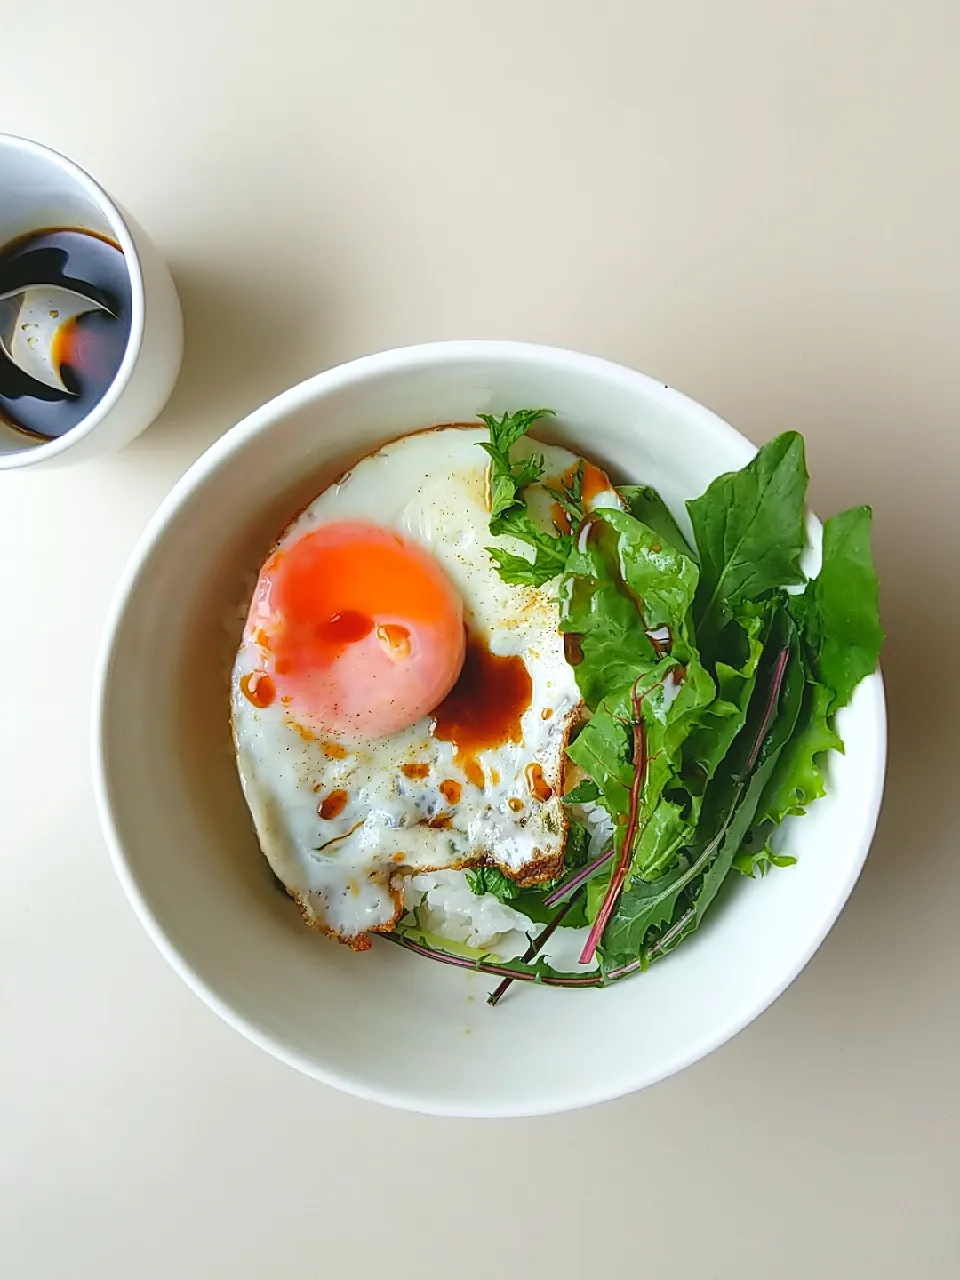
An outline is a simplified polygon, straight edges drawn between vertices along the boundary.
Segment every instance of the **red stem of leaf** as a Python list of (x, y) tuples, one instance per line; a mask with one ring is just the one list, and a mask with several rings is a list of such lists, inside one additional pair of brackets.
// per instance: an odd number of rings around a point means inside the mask
[(647, 767), (642, 709), (642, 701), (650, 689), (639, 695), (635, 682), (632, 694), (634, 714), (634, 778), (631, 786), (627, 820), (621, 845), (619, 858), (606, 893), (580, 956), (580, 964), (587, 964), (593, 960), (597, 947), (624, 885), (631, 861), (633, 845), (638, 824), (640, 798), (642, 793)]
[(612, 845), (606, 849), (596, 858), (554, 889), (544, 900), (544, 906), (551, 907), (558, 904), (568, 898), (584, 883), (591, 877), (593, 873), (611, 858), (613, 851)]
[(779, 698), (785, 668), (790, 655), (790, 648), (787, 646), (782, 649), (778, 656), (772, 679), (770, 692), (758, 732), (749, 758), (745, 768), (745, 773), (749, 774), (754, 767), (768, 732)]
[(452, 954), (417, 942), (399, 933), (381, 934), (382, 939), (403, 947), (418, 955), (453, 966), (472, 970), (495, 976), (507, 977), (512, 981), (536, 982), (545, 985), (563, 987), (596, 987), (617, 979), (642, 966), (640, 958), (606, 974), (597, 972), (586, 974), (539, 974), (535, 972), (514, 971), (504, 966)]

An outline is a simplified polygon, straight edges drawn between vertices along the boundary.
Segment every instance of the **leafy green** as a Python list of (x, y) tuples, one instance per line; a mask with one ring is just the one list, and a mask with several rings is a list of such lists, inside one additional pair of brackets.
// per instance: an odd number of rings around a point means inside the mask
[(695, 825), (686, 814), (686, 807), (665, 797), (662, 793), (648, 799), (637, 836), (633, 846), (631, 869), (628, 885), (639, 879), (650, 881), (658, 880), (676, 860), (678, 853), (688, 845), (695, 831)]
[(490, 431), (490, 440), (480, 445), (490, 456), (489, 486), (492, 534), (511, 536), (534, 550), (533, 560), (502, 548), (487, 548), (505, 582), (515, 585), (541, 586), (559, 574), (563, 569), (573, 542), (569, 535), (558, 535), (542, 530), (529, 515), (523, 497), (525, 488), (540, 479), (544, 469), (543, 455), (533, 452), (519, 459), (511, 456), (511, 451), (537, 421), (553, 415), (554, 411), (547, 409), (523, 409), (498, 419), (490, 414), (478, 414)]
[[(633, 875), (652, 876), (667, 868), (689, 836), (693, 800), (683, 794), (677, 774), (680, 748), (700, 709), (713, 701), (715, 690), (696, 653), (687, 620), (699, 577), (695, 561), (629, 514), (612, 508), (592, 513), (588, 538), (581, 537), (567, 564), (561, 600), (561, 629), (577, 634), (581, 657), (574, 669), (584, 699), (596, 712), (567, 753), (599, 785), (602, 801), (614, 821), (614, 857), (604, 876), (598, 876), (588, 884), (588, 915), (597, 921), (583, 958), (590, 955), (598, 932)], [(664, 793), (676, 783), (681, 794), (674, 798)], [(601, 689), (610, 691), (597, 702)]]
[(736, 871), (749, 878), (764, 877), (771, 869), (788, 867), (796, 864), (796, 857), (775, 853), (768, 840), (758, 849), (744, 849), (735, 856), (733, 864)]
[(695, 558), (695, 554), (687, 542), (671, 512), (657, 491), (649, 485), (625, 485), (619, 487), (618, 491), (628, 506), (630, 513), (634, 518), (654, 531), (661, 539), (686, 556)]
[[(534, 924), (548, 924), (557, 913), (557, 907), (546, 907), (545, 902), (546, 894), (552, 886), (552, 881), (550, 885), (540, 885), (523, 890), (520, 896), (509, 905), (529, 918)], [(579, 898), (571, 906), (563, 922), (565, 927), (576, 928), (583, 927), (587, 922), (585, 911), (585, 902)]]
[(847, 704), (860, 681), (875, 670), (883, 640), (878, 607), (878, 585), (870, 548), (871, 509), (862, 505), (826, 520), (823, 531), (822, 565), (819, 575), (808, 585), (806, 594), (816, 618), (813, 663), (817, 679), (831, 691), (829, 712)]
[(858, 506), (826, 521), (824, 527), (821, 571), (800, 596), (791, 597), (789, 606), (803, 633), (808, 677), (795, 735), (787, 743), (762, 798), (759, 811), (763, 818), (779, 824), (787, 815), (800, 815), (827, 790), (822, 770), (825, 754), (832, 750), (843, 751), (843, 743), (834, 726), (833, 713), (848, 702), (856, 685), (876, 668), (883, 637), (878, 610), (878, 587), (869, 546), (870, 508)]
[(723, 836), (715, 858), (706, 871), (694, 903), (695, 921), (699, 923), (730, 869), (756, 816), (761, 797), (785, 744), (793, 733), (800, 707), (804, 680), (796, 628), (785, 610), (780, 610), (774, 621), (771, 638), (764, 655), (766, 669), (759, 675), (750, 706), (748, 726), (735, 742), (721, 774), (716, 775), (713, 786), (722, 793), (729, 788), (732, 798)]
[(537, 528), (529, 517), (518, 513), (510, 513), (501, 519), (495, 532), (507, 534), (534, 548), (535, 554), (533, 561), (523, 556), (516, 555), (504, 549), (491, 547), (487, 549), (496, 564), (502, 580), (513, 585), (542, 586), (563, 571), (572, 542), (566, 535), (554, 536), (543, 532)]
[(720, 660), (715, 663), (716, 699), (702, 713), (697, 724), (693, 727), (683, 753), (688, 767), (695, 767), (707, 781), (713, 776), (745, 722), (748, 706), (755, 686), (758, 663), (764, 647), (760, 630), (769, 621), (764, 614), (756, 613), (750, 616), (742, 612), (743, 632), (749, 646), (746, 658), (738, 668)]
[(568, 828), (564, 856), (564, 871), (574, 870), (585, 865), (588, 859), (590, 844), (590, 833), (588, 828), (582, 823), (570, 817), (568, 821)]
[(466, 869), (465, 874), (471, 889), (478, 896), (487, 893), (492, 894), (505, 903), (510, 903), (519, 896), (521, 890), (519, 885), (494, 866), (484, 865)]
[[(713, 698), (713, 683), (691, 653), (684, 680), (668, 696), (666, 688), (683, 669), (670, 656), (628, 690), (606, 698), (587, 728), (601, 722), (596, 742), (588, 740), (586, 752), (578, 739), (568, 751), (581, 750), (580, 767), (591, 769), (597, 779), (598, 761), (605, 773), (601, 799), (614, 821), (614, 861), (587, 886), (587, 917), (595, 922), (583, 956), (588, 957), (595, 932), (609, 916), (603, 937), (615, 923), (621, 910), (631, 913), (631, 904), (641, 897), (643, 910), (660, 911), (668, 899), (660, 894), (659, 878), (665, 874), (671, 903), (683, 885), (673, 885), (668, 873), (686, 844), (693, 838), (700, 801), (685, 790), (678, 773), (684, 739), (697, 714)], [(615, 761), (617, 733), (626, 734), (630, 725), (626, 760)], [(631, 891), (631, 883), (638, 877), (643, 881), (657, 880), (658, 888), (651, 903), (645, 887)]]
[(566, 750), (584, 777), (563, 799), (568, 805), (599, 803), (612, 822), (611, 847), (590, 859), (587, 829), (570, 823), (563, 878), (525, 889), (489, 869), (468, 873), (476, 892), (492, 892), (540, 925), (591, 925), (582, 960), (598, 954), (599, 970), (558, 975), (529, 947), (526, 958), (503, 965), (477, 959), (474, 966), (503, 977), (495, 1002), (513, 978), (573, 987), (603, 986), (659, 961), (695, 931), (727, 883), (791, 865), (794, 859), (777, 851), (776, 826), (824, 794), (824, 756), (843, 747), (833, 720), (876, 663), (882, 638), (869, 540), (871, 511), (861, 506), (825, 522), (821, 573), (800, 592), (807, 478), (802, 438), (793, 432), (775, 438), (743, 470), (717, 478), (701, 497), (687, 504), (696, 545), (692, 552), (669, 508), (649, 485), (625, 486), (620, 492), (629, 509), (604, 508), (583, 513), (581, 466), (546, 490), (567, 516), (572, 533), (543, 531), (528, 512), (523, 489), (543, 476), (543, 460), (534, 453), (519, 459), (509, 452), (544, 411), (533, 410), (486, 421), (490, 430), (492, 533), (514, 537), (533, 554), (533, 560), (498, 547), (491, 554), (506, 580), (538, 586), (557, 578), (560, 624), (580, 691), (591, 714)]
[(672, 920), (679, 896), (690, 880), (691, 859), (684, 854), (669, 872), (659, 879), (649, 882), (636, 878), (625, 891), (604, 933), (602, 947), (603, 960), (608, 964), (619, 964), (641, 954), (646, 936), (651, 929), (668, 924)]
[(607, 692), (626, 689), (657, 665), (662, 647), (667, 644), (683, 660), (689, 651), (686, 620), (697, 584), (697, 564), (629, 514), (606, 507), (592, 514), (588, 535), (568, 557), (560, 591), (562, 631), (576, 636), (580, 654), (574, 669), (580, 691), (589, 707), (594, 710)]
[(619, 964), (649, 948), (648, 931), (669, 924), (684, 890), (684, 936), (696, 928), (730, 870), (754, 817), (762, 790), (791, 731), (798, 711), (803, 679), (795, 627), (786, 612), (781, 609), (750, 704), (748, 728), (738, 739), (706, 794), (695, 831), (691, 826), (681, 857), (660, 881), (647, 874), (631, 883), (606, 929), (603, 940), (604, 963)]
[[(636, 603), (628, 597), (609, 574), (597, 548), (591, 547), (587, 553), (575, 553), (577, 573), (566, 573), (560, 583), (561, 630), (572, 637), (569, 647), (580, 692), (588, 708), (595, 710), (608, 691), (628, 688), (636, 678), (656, 665), (656, 652), (644, 628), (638, 625)], [(585, 572), (589, 559), (596, 560), (591, 572)]]
[(767, 444), (743, 469), (720, 476), (709, 485), (702, 497), (686, 503), (700, 559), (700, 579), (694, 611), (697, 634), (704, 649), (741, 604), (758, 601), (774, 590), (804, 581), (799, 562), (805, 545), (804, 503), (808, 479), (802, 437), (796, 432), (786, 432)]
[(478, 414), (478, 418), (487, 426), (490, 434), (490, 441), (481, 445), (491, 458), (489, 478), (491, 516), (495, 518), (515, 505), (521, 505), (523, 489), (540, 478), (544, 468), (543, 455), (534, 453), (516, 462), (510, 458), (510, 451), (538, 420), (555, 415), (553, 410), (546, 409), (521, 409), (513, 414), (505, 413), (501, 420), (490, 414)]
[(559, 489), (544, 483), (542, 487), (562, 509), (566, 516), (571, 528), (577, 528), (585, 516), (582, 497), (584, 464), (581, 459), (573, 470), (570, 480), (563, 480)]
[[(672, 633), (671, 651), (675, 651), (678, 638), (686, 635), (686, 617), (696, 591), (699, 577), (697, 566), (689, 555), (664, 542), (662, 536), (630, 515), (615, 509), (607, 508), (594, 514), (616, 537), (615, 547), (610, 549), (617, 559), (610, 567), (620, 579), (623, 587), (632, 597), (648, 634), (666, 626)], [(576, 561), (568, 571), (576, 573)]]
[(583, 778), (569, 791), (563, 797), (565, 804), (586, 804), (596, 801), (600, 795), (599, 788), (592, 778)]
[(778, 824), (791, 814), (802, 815), (813, 801), (825, 794), (826, 789), (822, 769), (822, 757), (830, 750), (843, 751), (843, 743), (832, 724), (828, 711), (830, 693), (827, 687), (807, 680), (795, 734), (786, 745), (764, 791), (758, 810), (758, 817)]
[(619, 702), (611, 705), (602, 704), (567, 749), (568, 757), (585, 772), (599, 790), (601, 800), (610, 813), (626, 812), (633, 772), (629, 759), (631, 746), (628, 727), (618, 715)]

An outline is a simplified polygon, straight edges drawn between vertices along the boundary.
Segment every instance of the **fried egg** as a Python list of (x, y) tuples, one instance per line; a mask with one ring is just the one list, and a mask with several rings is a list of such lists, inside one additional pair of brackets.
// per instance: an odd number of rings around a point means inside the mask
[[(565, 661), (556, 600), (550, 588), (504, 584), (486, 548), (497, 545), (522, 556), (525, 549), (512, 538), (490, 536), (483, 428), (451, 426), (402, 437), (362, 460), (316, 499), (284, 530), (260, 572), (233, 671), (231, 693), (233, 735), (240, 778), (263, 853), (311, 925), (359, 950), (369, 946), (369, 933), (393, 929), (402, 911), (404, 882), (416, 874), (489, 862), (523, 885), (540, 882), (559, 873), (567, 831), (562, 796), (565, 747), (581, 703), (571, 666)], [(521, 441), (513, 453), (543, 452), (548, 484), (579, 462), (567, 450)], [(551, 528), (550, 502), (545, 492), (528, 490), (530, 509)], [(609, 482), (597, 471), (592, 488), (593, 505), (604, 503)]]

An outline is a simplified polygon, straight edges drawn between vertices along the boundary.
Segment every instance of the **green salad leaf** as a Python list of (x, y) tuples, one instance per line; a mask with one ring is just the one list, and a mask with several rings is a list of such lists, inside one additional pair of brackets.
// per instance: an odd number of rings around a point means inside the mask
[(618, 492), (624, 500), (631, 515), (638, 521), (654, 531), (665, 542), (684, 555), (696, 559), (695, 554), (686, 540), (675, 518), (657, 491), (649, 485), (625, 485), (619, 487)]
[(626, 812), (633, 773), (629, 759), (630, 745), (629, 729), (618, 714), (619, 701), (610, 705), (601, 705), (567, 748), (567, 755), (593, 782), (605, 807), (612, 813)]
[(639, 678), (655, 668), (663, 652), (682, 642), (681, 660), (691, 647), (687, 644), (686, 619), (698, 581), (695, 561), (629, 514), (606, 507), (592, 514), (587, 533), (568, 557), (560, 589), (561, 631), (576, 637), (575, 676), (587, 706), (595, 710), (605, 693), (626, 690)]
[(768, 839), (758, 848), (744, 847), (734, 860), (734, 868), (743, 875), (752, 878), (762, 878), (772, 869), (793, 866), (796, 862), (796, 858), (775, 852)]
[(768, 613), (740, 613), (743, 635), (746, 641), (746, 656), (738, 667), (719, 659), (714, 664), (716, 697), (704, 708), (697, 724), (693, 726), (685, 751), (689, 778), (694, 770), (699, 771), (705, 782), (711, 779), (744, 725), (748, 708), (756, 683), (758, 664), (763, 651), (762, 629), (768, 624)]
[[(612, 830), (607, 849), (591, 851), (589, 830), (571, 819), (562, 876), (546, 885), (521, 888), (496, 868), (474, 868), (466, 874), (475, 893), (492, 893), (527, 917), (537, 930), (523, 959), (507, 962), (439, 953), (432, 940), (409, 938), (403, 943), (451, 964), (468, 965), (502, 978), (490, 1001), (495, 1004), (513, 980), (580, 988), (602, 986), (648, 968), (684, 942), (733, 882), (793, 865), (778, 843), (778, 824), (803, 811), (826, 791), (828, 753), (844, 750), (835, 719), (859, 683), (875, 669), (883, 637), (879, 619), (877, 581), (870, 550), (870, 509), (858, 506), (825, 522), (821, 570), (810, 582), (804, 577), (806, 469), (802, 436), (790, 431), (769, 442), (742, 470), (721, 476), (687, 506), (695, 547), (689, 546), (674, 515), (652, 487), (640, 484), (620, 487), (623, 508), (584, 509), (582, 465), (546, 491), (565, 513), (571, 533), (545, 528), (531, 516), (523, 491), (543, 479), (544, 459), (528, 444), (514, 448), (548, 410), (522, 410), (499, 418), (483, 416), (489, 430), (491, 533), (517, 539), (518, 551), (497, 547), (489, 553), (505, 581), (555, 591), (568, 655), (588, 714), (566, 752), (583, 775), (564, 803), (602, 807)], [(559, 926), (586, 927), (582, 963), (596, 961), (593, 968), (558, 974), (538, 955), (541, 943)]]
[[(663, 884), (644, 869), (641, 881), (634, 880), (608, 925), (602, 944), (606, 961), (618, 964), (636, 954), (643, 954), (655, 940), (647, 937), (648, 930), (671, 922), (683, 890), (685, 936), (696, 928), (730, 870), (755, 815), (759, 799), (795, 721), (799, 707), (803, 677), (796, 630), (785, 610), (780, 610), (764, 652), (764, 664), (750, 701), (748, 727), (736, 738), (734, 746), (708, 788), (695, 825), (690, 827), (686, 841), (677, 845), (683, 854), (665, 874)], [(669, 904), (670, 916), (663, 915)]]
[(468, 868), (465, 873), (471, 889), (478, 896), (488, 893), (492, 894), (505, 903), (511, 903), (521, 894), (521, 888), (497, 867), (490, 865), (482, 865), (474, 868)]
[(707, 647), (743, 603), (759, 601), (773, 591), (803, 582), (800, 559), (805, 547), (804, 506), (808, 478), (805, 463), (803, 438), (796, 432), (787, 432), (770, 441), (741, 471), (726, 473), (712, 482), (701, 497), (686, 503), (700, 559), (700, 580), (694, 612), (697, 633), (702, 647)]
[(565, 804), (588, 804), (597, 800), (600, 795), (600, 789), (592, 778), (583, 778), (569, 791), (563, 796)]
[(832, 712), (848, 703), (857, 684), (875, 670), (883, 640), (878, 607), (878, 584), (870, 548), (871, 508), (861, 505), (829, 519), (823, 524), (822, 565), (818, 576), (808, 585), (805, 593), (808, 597), (807, 626), (815, 676), (830, 692), (828, 711)]
[(803, 633), (807, 680), (796, 732), (786, 745), (761, 801), (760, 816), (778, 825), (786, 816), (803, 814), (812, 802), (825, 794), (824, 760), (829, 750), (843, 751), (843, 744), (834, 724), (834, 711), (846, 705), (859, 682), (876, 668), (883, 637), (879, 619), (877, 581), (869, 545), (871, 514), (869, 507), (856, 507), (826, 521), (823, 532), (821, 569), (817, 577), (808, 583), (802, 595), (789, 598), (789, 606)]
[(604, 933), (602, 947), (602, 957), (607, 966), (617, 966), (643, 954), (646, 940), (650, 931), (670, 924), (676, 914), (678, 899), (696, 872), (692, 859), (685, 851), (662, 878), (652, 881), (636, 879), (624, 893)]
[[(611, 532), (616, 540), (606, 550), (611, 572), (617, 573), (623, 589), (633, 599), (638, 617), (659, 652), (676, 650), (677, 640), (687, 632), (687, 616), (700, 578), (697, 566), (691, 557), (664, 540), (663, 536), (627, 513), (607, 508), (593, 514)], [(657, 633), (663, 628), (671, 634), (657, 641)], [(575, 567), (571, 564), (567, 573), (575, 573)]]
[(829, 750), (843, 751), (843, 744), (828, 713), (830, 691), (824, 686), (808, 679), (805, 685), (798, 721), (794, 734), (786, 745), (761, 797), (758, 813), (759, 818), (779, 825), (787, 816), (804, 814), (811, 803), (826, 793), (826, 784), (822, 769), (824, 757)]
[[(785, 745), (794, 731), (802, 699), (804, 676), (796, 628), (787, 610), (781, 607), (775, 615), (748, 712), (748, 724), (735, 741), (728, 756), (712, 782), (712, 789), (719, 793), (721, 806), (729, 805), (717, 854), (705, 872), (703, 882), (694, 902), (695, 921), (699, 923), (727, 875), (756, 817), (761, 798)], [(703, 808), (709, 814), (713, 808), (707, 796)]]

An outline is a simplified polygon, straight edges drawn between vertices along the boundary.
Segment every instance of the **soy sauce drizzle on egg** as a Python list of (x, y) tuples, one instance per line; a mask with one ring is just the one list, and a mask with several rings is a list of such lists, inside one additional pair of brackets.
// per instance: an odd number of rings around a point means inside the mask
[(433, 713), (433, 733), (438, 739), (451, 742), (455, 748), (455, 758), (469, 782), (480, 788), (484, 785), (483, 768), (478, 759), (478, 753), (522, 738), (521, 719), (531, 703), (533, 689), (531, 677), (520, 655), (501, 656), (493, 653), (485, 641), (475, 636), (468, 636), (465, 659), (457, 683)]

